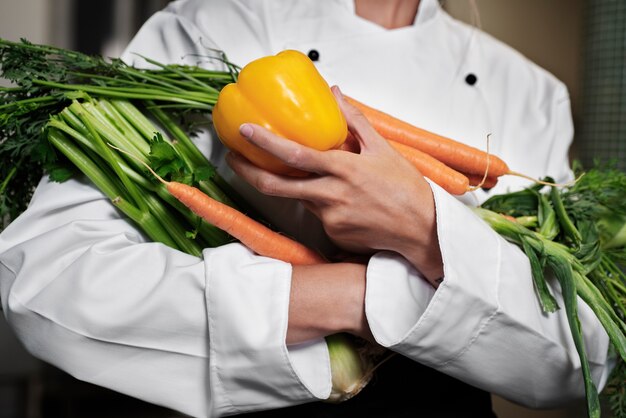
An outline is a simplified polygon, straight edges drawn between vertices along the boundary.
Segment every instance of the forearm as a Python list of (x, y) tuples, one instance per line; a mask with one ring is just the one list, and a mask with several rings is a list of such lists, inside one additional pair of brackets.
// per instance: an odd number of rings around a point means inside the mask
[[(6, 317), (18, 337), (34, 355), (86, 381), (196, 416), (202, 416), (281, 407), (328, 397), (330, 390), (327, 347), (322, 338), (301, 346), (286, 347), (285, 342), (289, 305), (291, 265), (255, 255), (241, 245), (235, 244), (205, 250), (203, 259), (190, 256), (160, 244), (147, 242), (128, 221), (120, 218), (113, 205), (90, 184), (72, 180), (65, 183), (44, 182), (38, 189), (28, 210), (0, 235), (0, 291)], [(260, 401), (251, 405), (251, 395)]]
[(287, 338), (287, 344), (294, 344), (319, 338), (339, 332), (348, 332), (366, 338), (370, 338), (370, 333), (365, 316), (364, 304), (365, 292), (365, 278), (366, 266), (354, 263), (336, 263), (332, 264), (305, 266), (294, 266), (292, 271)]
[(429, 184), (419, 171), (392, 148), (369, 124), (364, 116), (344, 99), (339, 89), (334, 86), (333, 91), (338, 104), (346, 119), (351, 136), (358, 144), (359, 153), (336, 150), (322, 152), (285, 139), (258, 125), (248, 123), (240, 125), (240, 134), (253, 144), (268, 152), (290, 167), (312, 174), (299, 180), (260, 168), (238, 154), (229, 154), (226, 159), (235, 172), (263, 193), (300, 200), (304, 206), (321, 220), (325, 231), (334, 243), (343, 249), (352, 253), (370, 254), (377, 250), (393, 251), (402, 255), (414, 265), (432, 285), (437, 286), (443, 274), (443, 266), (438, 242), (434, 198)]
[[(436, 292), (418, 281), (420, 275), (411, 269), (407, 260), (392, 254), (380, 254), (373, 257), (368, 268), (367, 311), (369, 323), (378, 343), (412, 359), (479, 387), (527, 405), (547, 407), (583, 395), (582, 390), (580, 365), (563, 309), (548, 315), (542, 313), (534, 291), (528, 259), (516, 246), (505, 241), (467, 208), (440, 189), (435, 188), (437, 203), (439, 242), (445, 267), (445, 279)], [(593, 377), (600, 388), (606, 380), (608, 339), (602, 328), (586, 306), (580, 302), (579, 312)], [(558, 286), (553, 291), (562, 307)]]

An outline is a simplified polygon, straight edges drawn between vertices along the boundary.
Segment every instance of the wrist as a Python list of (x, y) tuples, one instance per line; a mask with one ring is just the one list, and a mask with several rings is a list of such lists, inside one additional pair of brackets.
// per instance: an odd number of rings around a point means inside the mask
[(287, 343), (292, 344), (314, 339), (341, 332), (347, 332), (365, 338), (369, 336), (369, 329), (365, 316), (364, 304), (365, 296), (365, 278), (366, 266), (353, 263), (337, 263), (331, 264), (304, 266), (293, 266), (292, 281), (290, 298)]
[(344, 331), (367, 340), (373, 341), (373, 337), (371, 333), (365, 312), (366, 276), (367, 265), (359, 264), (345, 263), (346, 272), (349, 279), (347, 285), (350, 289), (344, 296), (344, 301), (346, 309), (345, 314), (347, 321), (346, 327)]
[(437, 287), (443, 276), (443, 263), (438, 238), (436, 212), (434, 198), (431, 191), (426, 196), (422, 195), (422, 200), (414, 205), (415, 211), (413, 211), (410, 223), (403, 228), (399, 233), (400, 238), (397, 246), (394, 250), (410, 262), (433, 286)]

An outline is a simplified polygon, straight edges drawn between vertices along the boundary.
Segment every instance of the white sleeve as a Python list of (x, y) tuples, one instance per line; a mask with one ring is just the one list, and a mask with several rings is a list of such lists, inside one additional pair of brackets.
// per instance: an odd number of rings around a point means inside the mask
[[(291, 274), (290, 264), (256, 256), (239, 244), (204, 250), (203, 258), (193, 257), (160, 244), (148, 242), (135, 226), (121, 216), (104, 196), (90, 184), (77, 179), (60, 184), (43, 179), (38, 187), (29, 208), (0, 235), (0, 288), (4, 312), (12, 328), (30, 352), (81, 379), (195, 416), (219, 416), (286, 406), (329, 397), (331, 386), (328, 352), (323, 338), (301, 346), (287, 347), (285, 343)], [(162, 52), (155, 58), (168, 62), (191, 42), (196, 29), (171, 13), (159, 13), (146, 24), (131, 45), (134, 51), (148, 55), (157, 50)]]
[[(562, 308), (554, 314), (543, 314), (534, 291), (529, 261), (517, 246), (504, 240), (466, 206), (435, 185), (431, 184), (435, 199), (439, 242), (443, 259), (445, 279), (436, 291), (402, 258), (392, 253), (379, 253), (371, 259), (367, 273), (366, 312), (374, 337), (382, 345), (456, 378), (530, 407), (549, 407), (584, 395), (580, 362), (569, 328), (558, 284), (552, 281), (552, 290)], [(583, 301), (579, 299), (579, 315), (583, 330), (585, 345), (595, 383), (601, 388), (607, 381), (611, 362), (607, 360), (609, 344), (608, 336), (591, 310)], [(553, 127), (558, 134), (552, 143), (547, 143), (548, 166), (541, 168), (561, 179), (569, 177), (566, 153), (572, 131), (567, 100), (556, 100), (555, 104), (557, 113)]]

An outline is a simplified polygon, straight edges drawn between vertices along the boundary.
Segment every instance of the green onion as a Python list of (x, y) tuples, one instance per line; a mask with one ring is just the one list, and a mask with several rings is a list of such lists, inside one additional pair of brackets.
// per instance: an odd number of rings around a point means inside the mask
[[(590, 417), (600, 417), (600, 401), (592, 379), (582, 337), (582, 330), (577, 314), (577, 296), (583, 299), (593, 311), (608, 334), (612, 347), (618, 357), (618, 364), (607, 387), (610, 393), (609, 400), (616, 417), (626, 417), (626, 369), (622, 366), (626, 360), (626, 279), (624, 272), (626, 264), (626, 238), (623, 234), (626, 229), (626, 174), (614, 169), (610, 165), (598, 166), (587, 171), (573, 186), (566, 188), (551, 187), (548, 194), (540, 194), (541, 186), (537, 185), (521, 191), (492, 197), (479, 208), (475, 208), (476, 213), (504, 238), (520, 246), (529, 258), (536, 291), (544, 312), (554, 312), (558, 307), (547, 286), (545, 272), (551, 272), (560, 285), (563, 296), (566, 314), (581, 363), (587, 401), (587, 409)], [(513, 222), (502, 214), (514, 217)]]

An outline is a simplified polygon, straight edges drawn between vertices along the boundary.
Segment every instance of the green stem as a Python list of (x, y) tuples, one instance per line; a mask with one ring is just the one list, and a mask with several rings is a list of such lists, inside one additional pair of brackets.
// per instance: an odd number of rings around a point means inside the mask
[(626, 223), (625, 223), (614, 236), (605, 244), (603, 248), (608, 249), (617, 248), (626, 246)]
[[(625, 286), (618, 281), (614, 281), (613, 280), (612, 285), (618, 288), (618, 290), (626, 296), (626, 286)], [(626, 312), (626, 310), (623, 311)]]
[(568, 237), (573, 241), (575, 245), (580, 245), (582, 238), (580, 233), (575, 226), (566, 211), (560, 194), (558, 188), (553, 186), (551, 189), (551, 198), (559, 223), (565, 232)]
[(603, 326), (607, 333), (611, 342), (621, 357), (626, 361), (626, 338), (624, 334), (624, 330), (625, 324), (615, 313), (612, 307), (606, 302), (597, 288), (585, 277), (581, 275), (577, 275), (576, 280), (576, 284), (577, 292), (580, 296), (594, 312), (596, 316)]
[(58, 149), (78, 168), (111, 200), (113, 204), (132, 220), (139, 225), (144, 232), (154, 241), (163, 243), (173, 248), (178, 248), (175, 242), (154, 218), (149, 212), (144, 212), (138, 209), (132, 204), (123, 198), (119, 188), (108, 176), (103, 174), (94, 160), (88, 157), (75, 145), (60, 132), (54, 129), (50, 129), (48, 133), (48, 140)]
[(617, 284), (621, 286), (620, 287), (626, 291), (626, 275), (624, 271), (617, 265), (613, 261), (608, 255), (604, 254), (605, 262), (606, 260), (606, 265), (615, 280), (613, 281)]
[[(193, 74), (196, 79), (201, 80), (206, 78), (210, 81), (223, 80), (225, 85), (234, 81), (231, 72), (211, 70), (194, 66), (177, 66), (179, 72)], [(174, 73), (167, 70), (159, 70), (159, 76), (171, 79), (185, 79), (178, 73)]]
[[(55, 116), (49, 121), (48, 126), (58, 129), (68, 135), (76, 141), (82, 146), (94, 153), (99, 154), (98, 150), (92, 141), (88, 139), (89, 133), (80, 132), (69, 125), (64, 119), (62, 120)], [(131, 168), (125, 161), (120, 159), (118, 162), (121, 168), (124, 172), (131, 180), (145, 188), (149, 188), (152, 184), (145, 178), (135, 170), (139, 170), (142, 173), (145, 168), (137, 160), (133, 159), (128, 160), (134, 165), (135, 169)], [(69, 114), (74, 115), (70, 112), (66, 112)]]
[(147, 101), (146, 105), (151, 113), (165, 129), (171, 133), (176, 140), (178, 140), (181, 146), (185, 148), (185, 152), (182, 154), (189, 154), (192, 161), (191, 166), (201, 165), (202, 166), (207, 165), (208, 161), (182, 129), (161, 109), (154, 105), (153, 101)]
[(98, 100), (95, 105), (96, 109), (100, 111), (117, 127), (121, 134), (125, 136), (135, 144), (137, 148), (148, 151), (149, 153), (149, 147), (146, 146), (146, 141), (142, 135), (127, 118), (122, 115), (113, 104), (113, 100)]
[(560, 243), (548, 240), (514, 222), (509, 221), (500, 215), (485, 209), (477, 208), (476, 213), (489, 223), (494, 230), (519, 245), (525, 240), (535, 251), (546, 256), (550, 267), (560, 282), (569, 324), (582, 365), (589, 413), (593, 417), (599, 416), (599, 409), (597, 391), (591, 378), (590, 371), (584, 348), (584, 343), (577, 314), (576, 293), (589, 305), (607, 332), (612, 343), (623, 358), (626, 354), (626, 338), (624, 334), (624, 324), (600, 292), (582, 273), (585, 269), (567, 247)]
[(149, 210), (144, 198), (139, 190), (135, 185), (128, 177), (121, 168), (119, 164), (120, 157), (116, 157), (113, 151), (97, 132), (90, 115), (86, 113), (82, 113), (77, 115), (83, 122), (89, 131), (91, 136), (95, 141), (99, 152), (103, 159), (105, 159), (109, 165), (115, 172), (115, 173), (119, 178), (139, 209), (146, 212)]
[(588, 275), (588, 277), (592, 285), (597, 289), (601, 296), (607, 303), (606, 310), (611, 310), (619, 319), (624, 320), (624, 314), (626, 311), (618, 293), (620, 291), (614, 285), (615, 281), (610, 278), (611, 274), (609, 269), (603, 261), (599, 266)]
[[(198, 88), (198, 86), (181, 77), (171, 77), (171, 74), (162, 74), (155, 72), (151, 74), (155, 74), (154, 78), (159, 80), (158, 83), (155, 79), (154, 82), (172, 90), (186, 93), (196, 92), (200, 94), (206, 94), (206, 89), (202, 88)], [(216, 77), (215, 76), (208, 78), (208, 81), (220, 85), (224, 85), (227, 83), (220, 81), (221, 77)], [(144, 76), (138, 75), (135, 77), (141, 78)], [(226, 81), (233, 81), (228, 78), (227, 77)], [(213, 93), (214, 97), (218, 94)]]
[(515, 218), (516, 222), (528, 228), (532, 228), (537, 226), (538, 224), (538, 217), (536, 216), (520, 216)]
[(62, 110), (57, 116), (60, 115), (66, 125), (81, 133), (82, 135), (86, 136), (90, 135), (87, 129), (80, 119), (71, 111), (69, 107)]
[[(135, 168), (132, 168), (121, 158), (117, 161), (122, 171), (127, 176), (135, 183), (148, 190), (156, 192), (159, 196), (162, 199), (184, 216), (191, 225), (197, 224), (197, 217), (176, 199), (170, 195), (162, 185), (156, 185), (148, 180), (136, 171), (145, 172), (145, 167), (136, 160), (132, 158), (128, 160)], [(88, 139), (89, 132), (85, 135), (69, 126), (66, 122), (57, 117), (53, 117), (48, 125), (64, 132), (83, 146), (95, 153), (100, 153), (93, 140)], [(229, 235), (205, 222), (200, 224), (198, 232), (201, 237), (211, 246), (218, 246), (230, 241)], [(185, 235), (185, 230), (169, 228), (171, 236), (178, 242), (178, 246), (184, 250), (189, 240)], [(66, 110), (61, 115), (66, 116), (73, 121), (73, 124), (78, 125), (87, 130), (83, 122), (72, 113)], [(198, 254), (197, 249), (193, 246), (188, 249), (191, 254)], [(168, 217), (158, 216), (165, 225), (168, 221)], [(98, 105), (101, 105), (107, 101), (100, 101)], [(172, 220), (176, 216), (171, 216)], [(141, 136), (138, 136), (142, 141)]]
[(0, 105), (0, 111), (7, 112), (5, 113), (10, 113), (11, 109), (16, 108), (20, 106), (38, 103), (55, 103), (59, 100), (58, 97), (50, 96), (45, 96), (41, 97), (37, 97), (28, 99), (23, 99), (16, 102), (13, 102), (2, 105)]
[(609, 294), (610, 294), (612, 303), (617, 306), (617, 312), (618, 316), (621, 312), (621, 319), (623, 320), (625, 319), (623, 315), (626, 313), (626, 307), (617, 293), (618, 290), (615, 289), (616, 285), (615, 282), (608, 281), (606, 284)]
[(7, 176), (3, 181), (0, 187), (0, 195), (3, 195), (10, 181), (17, 171), (17, 169), (24, 157), (22, 157), (18, 163), (14, 166), (12, 167)]
[(203, 89), (206, 89), (207, 93), (219, 93), (219, 91), (213, 88), (207, 84), (184, 72), (179, 70), (174, 66), (168, 66), (163, 64), (159, 62), (146, 57), (140, 55), (145, 61), (149, 63), (171, 72), (175, 73), (197, 85)]
[(555, 312), (559, 307), (546, 282), (544, 272), (544, 266), (539, 257), (538, 254), (542, 254), (542, 251), (535, 251), (530, 241), (532, 237), (521, 237), (522, 248), (526, 254), (530, 262), (533, 281), (535, 286), (535, 290), (538, 296), (543, 311), (548, 313)]
[(578, 307), (576, 287), (574, 283), (574, 273), (570, 265), (559, 258), (549, 257), (548, 262), (560, 283), (567, 317), (574, 342), (580, 359), (582, 370), (587, 402), (587, 409), (590, 418), (600, 418), (600, 408), (597, 390), (591, 376), (590, 368), (586, 354), (580, 322), (578, 318)]
[(169, 234), (177, 244), (179, 249), (185, 253), (200, 257), (202, 253), (202, 249), (191, 239), (186, 236), (184, 227), (180, 224), (175, 216), (163, 205), (159, 199), (155, 198), (150, 192), (144, 194), (146, 203), (150, 211)]
[(86, 102), (81, 104), (75, 101), (69, 108), (86, 126), (85, 118), (89, 118), (90, 122), (100, 134), (107, 138), (107, 140), (116, 146), (145, 160), (150, 151), (148, 145), (142, 142), (133, 142), (132, 139), (125, 136), (105, 116), (90, 103)]
[(164, 81), (162, 78), (155, 75), (151, 75), (144, 71), (138, 71), (134, 69), (126, 68), (122, 68), (121, 72), (128, 75), (133, 78), (138, 78), (142, 80), (146, 80), (150, 82), (172, 90), (179, 93), (184, 93), (185, 90), (174, 84), (170, 81)]
[[(257, 213), (219, 174), (211, 162), (203, 155), (185, 132), (161, 109), (152, 105), (149, 109), (158, 121), (181, 143), (184, 149), (179, 153), (184, 156), (190, 155), (192, 169), (203, 166), (207, 166), (211, 167), (214, 173), (209, 181), (200, 182), (199, 188), (208, 195), (220, 201), (233, 207), (238, 208), (256, 219), (261, 219)], [(147, 102), (148, 106), (154, 103)]]
[(129, 101), (121, 100), (111, 100), (112, 106), (118, 111), (120, 115), (132, 124), (135, 128), (143, 137), (145, 141), (151, 141), (158, 130), (156, 126), (141, 112), (131, 103)]
[(157, 100), (184, 104), (188, 108), (211, 110), (214, 98), (203, 99), (196, 97), (192, 99), (188, 99), (169, 93), (161, 92), (157, 90), (141, 89), (143, 90), (125, 88), (120, 90), (110, 87), (97, 87), (81, 84), (65, 84), (40, 80), (33, 80), (33, 83), (49, 87), (75, 91), (81, 91), (105, 97), (114, 98), (130, 99)]

